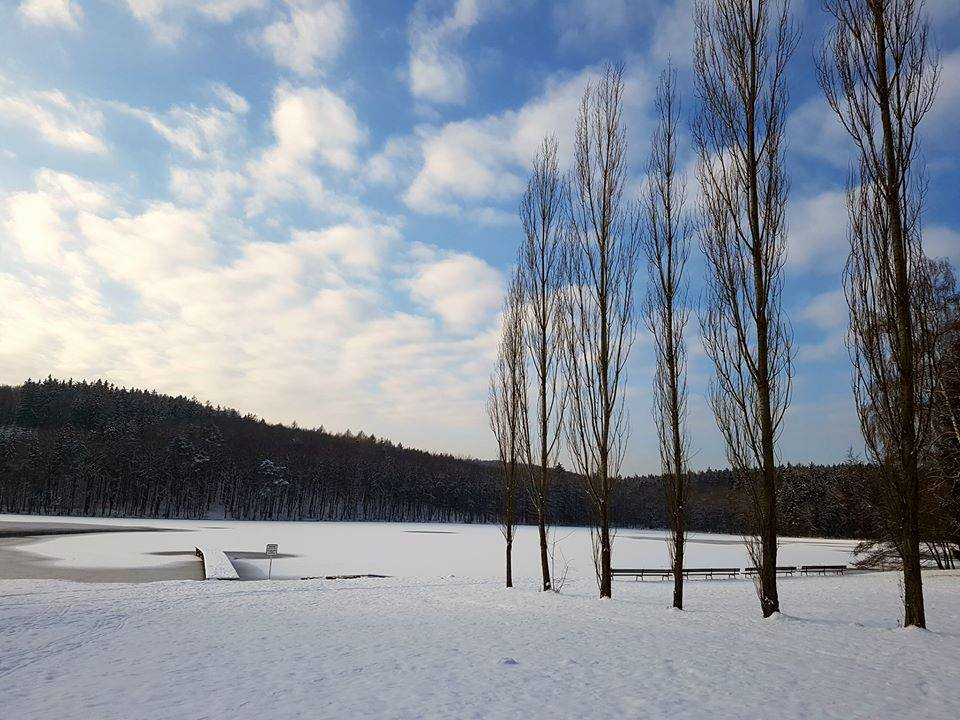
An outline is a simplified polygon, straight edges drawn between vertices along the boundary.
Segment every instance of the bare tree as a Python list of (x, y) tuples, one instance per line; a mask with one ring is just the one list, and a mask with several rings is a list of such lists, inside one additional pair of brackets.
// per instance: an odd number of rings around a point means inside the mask
[(750, 495), (755, 537), (747, 545), (759, 570), (757, 587), (764, 618), (780, 610), (776, 579), (777, 533), (777, 442), (790, 396), (792, 369), (792, 334), (781, 310), (782, 276), (786, 253), (784, 211), (789, 187), (783, 161), (783, 135), (788, 97), (784, 74), (800, 33), (789, 16), (789, 3), (766, 0), (699, 0), (695, 7), (694, 65), (701, 107), (694, 128), (699, 154), (698, 175), (702, 190), (701, 246), (708, 263), (707, 287), (701, 329), (705, 349), (717, 371), (709, 392), (712, 408), (725, 441), (729, 464)]
[(670, 527), (669, 548), (674, 577), (673, 607), (683, 608), (683, 569), (689, 440), (686, 427), (687, 405), (685, 329), (688, 321), (688, 284), (684, 274), (690, 251), (690, 238), (693, 228), (685, 209), (686, 196), (685, 183), (677, 168), (677, 133), (680, 105), (676, 89), (676, 72), (669, 66), (661, 76), (657, 90), (656, 107), (659, 120), (652, 139), (644, 204), (645, 218), (643, 242), (647, 258), (649, 279), (647, 288), (646, 321), (654, 340), (657, 363), (654, 385), (653, 411), (658, 433), (662, 471), (666, 484), (666, 497)]
[(502, 484), (501, 527), (506, 543), (506, 587), (512, 587), (512, 549), (516, 524), (516, 503), (517, 489), (527, 466), (525, 460), (528, 440), (526, 436), (527, 390), (526, 363), (523, 335), (523, 294), (515, 275), (506, 296), (498, 354), (495, 370), (491, 377), (487, 408), (489, 423), (496, 439), (502, 470)]
[(639, 253), (637, 217), (624, 201), (626, 135), (622, 121), (623, 67), (608, 66), (596, 84), (588, 86), (582, 99), (574, 139), (574, 164), (571, 172), (567, 261), (565, 383), (568, 399), (566, 438), (570, 457), (579, 473), (585, 478), (587, 490), (597, 509), (596, 548), (600, 597), (611, 597), (611, 483), (618, 476), (629, 431), (623, 402), (627, 360), (636, 330), (633, 285)]
[(551, 590), (551, 582), (547, 515), (549, 467), (557, 462), (563, 414), (564, 396), (560, 375), (562, 344), (562, 328), (561, 293), (563, 285), (563, 243), (565, 188), (558, 166), (556, 138), (546, 137), (536, 155), (530, 178), (519, 209), (525, 239), (519, 253), (518, 273), (525, 306), (525, 326), (524, 339), (536, 388), (534, 420), (530, 425), (527, 463), (530, 467), (530, 496), (538, 517), (539, 543), (543, 590)]
[(929, 278), (922, 250), (920, 220), (924, 188), (917, 154), (918, 126), (933, 104), (939, 77), (939, 64), (929, 47), (922, 0), (824, 0), (835, 24), (823, 47), (817, 72), (828, 102), (854, 142), (859, 158), (848, 189), (850, 253), (845, 272), (845, 292), (850, 312), (849, 347), (854, 366), (854, 394), (868, 451), (879, 467), (899, 534), (899, 550), (904, 561), (904, 624), (925, 627), (921, 570), (919, 517), (922, 456), (930, 438), (930, 403), (926, 401), (935, 381), (935, 334), (928, 321)]

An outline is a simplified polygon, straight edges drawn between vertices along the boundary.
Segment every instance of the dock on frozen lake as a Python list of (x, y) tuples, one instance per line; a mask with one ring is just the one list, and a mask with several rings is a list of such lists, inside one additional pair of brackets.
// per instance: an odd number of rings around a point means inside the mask
[(204, 575), (206, 580), (216, 579), (217, 580), (238, 580), (239, 576), (234, 566), (224, 551), (214, 548), (197, 546), (195, 550), (195, 554), (202, 559), (204, 567)]

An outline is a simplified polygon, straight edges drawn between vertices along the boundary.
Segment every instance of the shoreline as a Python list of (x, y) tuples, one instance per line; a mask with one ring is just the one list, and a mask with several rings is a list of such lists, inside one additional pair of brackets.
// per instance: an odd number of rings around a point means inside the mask
[(79, 523), (14, 521), (10, 522), (0, 522), (0, 579), (18, 580), (23, 579), (50, 579), (94, 583), (138, 583), (173, 580), (203, 580), (202, 564), (192, 560), (146, 567), (121, 568), (101, 567), (72, 567), (58, 564), (56, 559), (25, 549), (49, 537), (69, 535), (140, 532), (175, 532), (173, 529), (142, 526), (114, 526)]

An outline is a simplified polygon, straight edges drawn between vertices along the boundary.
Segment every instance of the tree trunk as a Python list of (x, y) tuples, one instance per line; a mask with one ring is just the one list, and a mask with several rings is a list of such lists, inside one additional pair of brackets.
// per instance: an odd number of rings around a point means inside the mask
[[(609, 525), (608, 503), (604, 501), (601, 506), (601, 577), (600, 594), (601, 598), (608, 598), (612, 597), (611, 567), (611, 549)], [(604, 495), (607, 496), (607, 490), (606, 481), (604, 481)]]
[(538, 522), (540, 553), (541, 565), (543, 584), (543, 591), (548, 591), (552, 589), (547, 542), (547, 537), (545, 519), (545, 513), (542, 509), (538, 514), (539, 515)]
[(673, 566), (674, 580), (673, 603), (674, 608), (683, 610), (683, 574), (684, 552), (683, 523), (682, 515), (679, 515), (680, 528), (675, 537), (674, 557)]
[(904, 625), (925, 628), (925, 619), (919, 547), (919, 473), (914, 422), (915, 412), (915, 398), (913, 340), (913, 322), (900, 192), (900, 181), (894, 149), (894, 136), (890, 105), (890, 95), (888, 82), (886, 32), (882, 7), (875, 3), (871, 3), (876, 34), (878, 90), (878, 100), (880, 104), (886, 172), (884, 193), (890, 225), (895, 277), (895, 296), (899, 353), (899, 386), (898, 390), (899, 420), (899, 460), (904, 482), (902, 552), (904, 580)]

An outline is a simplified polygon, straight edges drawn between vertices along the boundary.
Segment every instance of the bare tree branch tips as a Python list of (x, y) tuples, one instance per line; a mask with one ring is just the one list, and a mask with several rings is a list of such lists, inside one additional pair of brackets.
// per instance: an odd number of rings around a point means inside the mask
[(647, 326), (653, 338), (656, 358), (656, 368), (653, 389), (653, 416), (658, 435), (662, 472), (664, 477), (669, 525), (669, 549), (674, 581), (673, 607), (683, 609), (683, 578), (689, 439), (687, 432), (687, 356), (684, 334), (689, 317), (687, 279), (685, 273), (694, 228), (686, 209), (686, 189), (684, 179), (677, 166), (677, 149), (680, 100), (676, 87), (676, 73), (671, 64), (662, 74), (657, 88), (656, 107), (658, 123), (652, 137), (643, 207), (642, 240), (647, 259), (648, 281), (645, 308)]
[(490, 425), (496, 439), (502, 471), (502, 491), (500, 523), (506, 544), (506, 560), (505, 575), (507, 587), (513, 587), (512, 566), (512, 549), (517, 521), (516, 505), (518, 488), (529, 468), (527, 461), (527, 383), (524, 338), (524, 319), (523, 292), (516, 275), (508, 290), (503, 315), (501, 336), (495, 370), (491, 378), (487, 409)]
[(622, 121), (624, 83), (622, 66), (608, 66), (595, 85), (589, 85), (582, 98), (574, 139), (574, 157), (570, 180), (569, 221), (566, 264), (567, 286), (565, 297), (566, 331), (564, 376), (568, 394), (567, 445), (575, 469), (582, 475), (597, 512), (597, 562), (600, 596), (611, 597), (610, 569), (613, 536), (611, 529), (611, 486), (619, 474), (629, 430), (624, 401), (627, 361), (635, 334), (637, 317), (634, 295), (634, 280), (640, 253), (637, 209), (623, 197), (626, 177), (626, 131)]
[(523, 240), (518, 257), (518, 280), (524, 303), (524, 339), (532, 380), (537, 387), (531, 399), (536, 403), (529, 426), (529, 439), (527, 463), (531, 467), (529, 489), (531, 501), (536, 509), (543, 591), (552, 589), (548, 540), (549, 468), (558, 462), (565, 398), (561, 375), (564, 319), (561, 302), (564, 279), (564, 242), (566, 199), (565, 183), (558, 166), (556, 139), (548, 135), (538, 150), (519, 210), (523, 232)]

